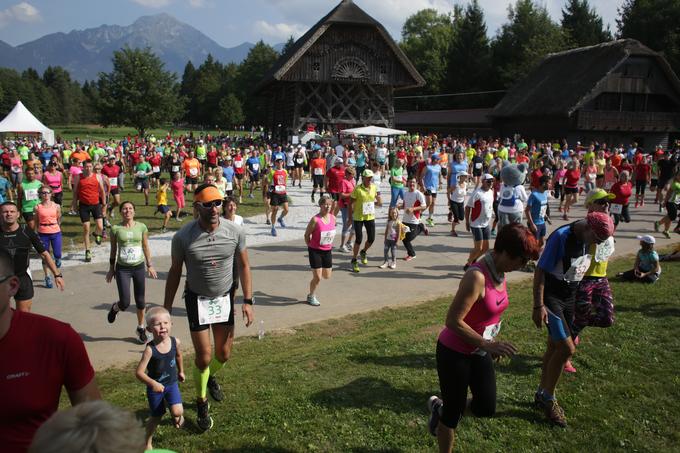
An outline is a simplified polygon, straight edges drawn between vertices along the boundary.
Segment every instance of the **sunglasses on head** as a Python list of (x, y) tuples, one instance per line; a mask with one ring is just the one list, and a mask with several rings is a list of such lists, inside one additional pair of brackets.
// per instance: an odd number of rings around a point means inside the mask
[(214, 207), (221, 207), (223, 203), (222, 200), (214, 200), (216, 201), (206, 202), (199, 202), (198, 205), (203, 208), (206, 209), (210, 209)]

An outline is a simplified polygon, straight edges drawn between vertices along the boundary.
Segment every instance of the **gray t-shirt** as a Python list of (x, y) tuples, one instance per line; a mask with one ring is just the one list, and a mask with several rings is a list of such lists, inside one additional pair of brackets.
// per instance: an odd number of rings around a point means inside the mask
[(216, 297), (226, 294), (231, 288), (233, 281), (233, 266), (235, 254), (246, 249), (246, 238), (245, 231), (240, 227), (221, 217), (219, 227), (210, 235), (200, 227), (197, 220), (192, 221), (179, 230), (173, 237), (171, 251), (173, 258), (182, 259), (185, 263), (187, 274), (186, 280), (188, 288), (193, 292), (203, 296)]

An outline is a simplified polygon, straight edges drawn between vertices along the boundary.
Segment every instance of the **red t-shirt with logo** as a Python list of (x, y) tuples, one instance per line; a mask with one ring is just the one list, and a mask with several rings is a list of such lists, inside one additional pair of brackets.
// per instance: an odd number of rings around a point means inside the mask
[(0, 443), (2, 451), (6, 453), (25, 451), (29, 446), (36, 431), (58, 408), (62, 386), (71, 391), (79, 391), (94, 379), (94, 372), (82, 340), (70, 325), (50, 318), (35, 314), (13, 311), (10, 328), (0, 342), (0, 393), (2, 400), (0, 407)]

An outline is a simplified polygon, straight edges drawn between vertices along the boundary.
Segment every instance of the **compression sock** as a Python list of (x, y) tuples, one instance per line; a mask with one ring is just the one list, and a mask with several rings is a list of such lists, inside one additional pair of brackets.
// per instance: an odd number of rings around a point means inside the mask
[(194, 382), (197, 392), (197, 396), (204, 401), (207, 397), (207, 385), (210, 374), (210, 369), (209, 367), (203, 370), (200, 370), (196, 367), (194, 367)]
[(220, 361), (215, 357), (214, 356), (209, 365), (209, 375), (211, 376), (215, 376), (223, 367), (225, 363)]

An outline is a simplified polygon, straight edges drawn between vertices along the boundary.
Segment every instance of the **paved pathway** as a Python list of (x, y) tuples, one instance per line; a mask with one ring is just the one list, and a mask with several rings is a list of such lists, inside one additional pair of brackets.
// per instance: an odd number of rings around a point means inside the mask
[[(382, 244), (386, 206), (378, 210), (377, 240), (369, 253), (369, 266), (362, 266), (360, 275), (349, 272), (349, 254), (334, 252), (334, 273), (331, 280), (322, 282), (318, 294), (322, 306), (313, 308), (304, 303), (310, 277), (307, 254), (302, 237), (307, 221), (317, 211), (309, 199), (309, 181), (304, 181), (302, 189), (292, 190), (293, 202), (286, 229), (280, 229), (277, 238), (271, 237), (262, 215), (247, 219), (249, 253), (253, 272), (256, 324), (246, 329), (240, 317), (240, 308), (237, 303), (237, 335), (256, 335), (261, 320), (267, 333), (277, 329), (292, 328), (301, 324), (339, 317), (355, 313), (365, 313), (384, 307), (414, 304), (455, 293), (471, 243), (471, 237), (467, 232), (456, 238), (449, 237), (445, 207), (439, 206), (435, 217), (439, 225), (432, 228), (429, 236), (419, 236), (415, 242), (417, 259), (407, 263), (399, 258), (396, 270), (382, 270), (377, 267), (382, 261)], [(94, 263), (83, 264), (81, 254), (71, 252), (64, 264), (67, 289), (62, 293), (57, 290), (44, 288), (38, 262), (31, 263), (36, 279), (34, 311), (68, 322), (81, 334), (94, 365), (98, 370), (138, 360), (143, 347), (134, 339), (135, 317), (132, 309), (120, 314), (115, 324), (107, 324), (106, 315), (111, 304), (117, 297), (115, 283), (106, 284), (104, 278), (108, 265), (108, 243), (96, 248)], [(652, 233), (652, 220), (657, 217), (656, 205), (650, 205), (640, 209), (633, 209), (633, 223), (622, 225), (617, 235), (617, 255), (636, 252), (638, 245), (636, 234)], [(169, 266), (169, 252), (172, 233), (151, 237), (155, 266), (159, 272), (159, 280), (147, 280), (147, 302), (162, 305), (165, 280)], [(188, 344), (189, 334), (180, 290), (175, 300), (174, 333)], [(511, 274), (512, 279), (527, 278), (529, 274), (518, 272)], [(659, 245), (672, 243), (657, 233)], [(404, 257), (404, 248), (400, 245), (397, 256)], [(549, 231), (564, 223), (560, 220), (554, 223)], [(573, 214), (583, 215), (583, 209), (579, 208)]]

